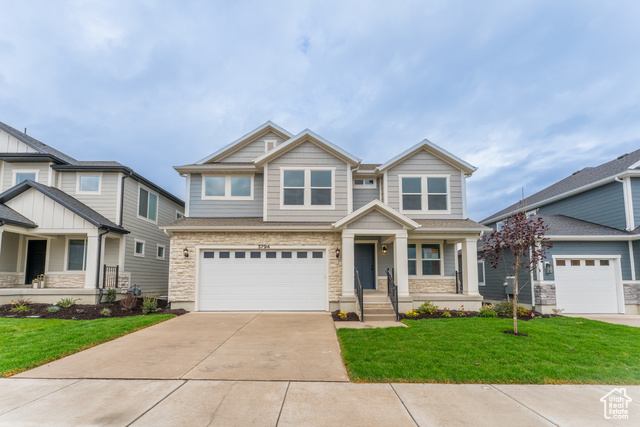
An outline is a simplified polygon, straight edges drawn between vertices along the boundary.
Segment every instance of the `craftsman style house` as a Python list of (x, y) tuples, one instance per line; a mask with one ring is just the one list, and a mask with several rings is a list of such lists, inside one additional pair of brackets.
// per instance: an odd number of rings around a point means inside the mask
[[(541, 215), (549, 227), (547, 236), (553, 244), (545, 261), (540, 263), (530, 276), (523, 275), (518, 279), (529, 284), (521, 291), (520, 301), (535, 306), (538, 311), (549, 312), (557, 308), (566, 313), (615, 313), (638, 314), (640, 262), (640, 149), (595, 167), (587, 167), (540, 191), (526, 199), (527, 215)], [(479, 290), (486, 300), (492, 301), (504, 299), (511, 291), (510, 286), (504, 287), (505, 278), (499, 276), (496, 270), (479, 261), (480, 283)], [(493, 228), (499, 227), (513, 212), (523, 208), (519, 202), (486, 218), (482, 223)]]
[[(108, 281), (122, 289), (138, 286), (144, 293), (166, 295), (169, 265), (169, 238), (157, 227), (175, 220), (184, 213), (184, 202), (120, 163), (108, 161), (79, 161), (5, 124), (0, 122), (0, 304), (25, 297), (33, 302), (55, 302), (64, 297), (80, 298), (82, 304), (94, 303), (99, 289)], [(34, 290), (34, 278), (39, 282)]]
[(161, 228), (171, 234), (171, 258), (169, 296), (172, 306), (195, 310), (356, 310), (354, 288), (358, 280), (368, 293), (387, 297), (388, 270), (398, 291), (400, 312), (416, 307), (426, 300), (448, 307), (478, 309), (482, 299), (478, 293), (476, 244), (482, 232), (489, 229), (466, 218), (465, 180), (477, 169), (426, 139), (383, 164), (363, 164), (360, 159), (310, 130), (294, 135), (272, 122), (268, 122), (198, 162), (174, 168), (186, 179), (186, 216)]

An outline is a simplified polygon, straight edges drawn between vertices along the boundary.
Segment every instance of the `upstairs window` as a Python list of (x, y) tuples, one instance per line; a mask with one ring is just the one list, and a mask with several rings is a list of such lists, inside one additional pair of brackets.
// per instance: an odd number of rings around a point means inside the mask
[(282, 170), (282, 207), (317, 208), (333, 208), (334, 197), (333, 184), (333, 169), (312, 169), (292, 169)]
[(38, 171), (31, 171), (24, 170), (20, 171), (14, 171), (14, 185), (20, 184), (22, 182), (29, 180), (36, 182), (37, 181)]
[(138, 216), (141, 218), (147, 219), (154, 222), (157, 222), (158, 203), (158, 195), (142, 187), (139, 187), (138, 210)]
[(82, 193), (99, 194), (101, 185), (101, 175), (78, 175), (77, 184), (77, 193)]
[(354, 181), (354, 187), (367, 188), (376, 188), (376, 180), (374, 179), (357, 179), (355, 180)]
[(68, 239), (67, 262), (67, 271), (86, 271), (87, 246), (87, 241), (83, 239)]
[(240, 200), (253, 200), (253, 176), (204, 176), (204, 181), (202, 198), (205, 200), (229, 200), (233, 199)]
[(449, 213), (449, 178), (446, 176), (400, 176), (401, 207), (401, 211), (431, 213)]

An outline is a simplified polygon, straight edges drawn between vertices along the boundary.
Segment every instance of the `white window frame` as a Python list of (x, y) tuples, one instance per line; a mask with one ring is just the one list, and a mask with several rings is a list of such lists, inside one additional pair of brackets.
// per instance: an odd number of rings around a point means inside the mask
[[(86, 272), (86, 268), (88, 253), (88, 238), (80, 236), (75, 237), (71, 236), (65, 238), (65, 245), (64, 268), (64, 272), (72, 272), (77, 273)], [(69, 246), (70, 240), (84, 240), (83, 263), (83, 270), (69, 270), (68, 266), (69, 258)]]
[[(157, 244), (156, 247), (156, 259), (160, 260), (164, 260), (166, 256), (166, 247), (165, 245)], [(162, 249), (162, 256), (160, 256), (159, 257), (158, 252), (161, 247)]]
[(483, 274), (482, 273), (483, 280), (481, 283), (479, 279), (478, 282), (479, 286), (485, 286), (486, 284), (486, 268), (484, 259), (478, 259), (478, 265), (481, 265)]
[[(146, 241), (138, 239), (134, 239), (134, 243), (133, 247), (134, 251), (134, 256), (143, 258), (145, 257), (146, 247)], [(142, 243), (142, 253), (138, 253), (136, 249), (137, 249), (137, 245), (138, 243)]]
[(505, 222), (504, 221), (500, 221), (496, 223), (496, 231), (501, 231), (504, 226), (505, 226)]
[[(335, 210), (335, 199), (336, 187), (335, 183), (336, 167), (280, 167), (280, 210)], [(304, 183), (304, 205), (284, 205), (284, 172), (289, 170), (296, 171), (304, 171), (305, 180)], [(311, 171), (331, 171), (331, 205), (311, 205)], [(319, 188), (329, 188), (327, 187), (316, 187)], [(291, 189), (295, 187), (287, 187)]]
[(183, 212), (176, 210), (176, 218), (174, 219), (179, 219), (185, 216), (184, 212)]
[[(249, 175), (245, 174), (239, 175), (224, 175), (202, 174), (202, 187), (201, 196), (202, 200), (254, 200), (254, 175)], [(209, 177), (225, 178), (225, 196), (206, 196), (206, 178)], [(231, 196), (231, 178), (250, 178), (251, 181), (250, 186), (250, 196)]]
[(16, 169), (14, 170), (13, 171), (13, 185), (15, 186), (17, 182), (17, 174), (25, 173), (31, 173), (35, 174), (35, 178), (34, 181), (36, 182), (40, 182), (38, 181), (39, 175), (40, 170), (30, 169)]
[[(136, 209), (136, 214), (138, 218), (151, 223), (156, 224), (158, 223), (158, 219), (160, 207), (160, 197), (158, 193), (151, 190), (147, 187), (142, 185), (138, 185), (138, 189)], [(150, 194), (154, 194), (157, 198), (156, 213), (156, 220), (152, 220), (147, 217), (142, 216), (139, 214), (140, 202), (140, 195), (142, 188)], [(148, 202), (147, 211), (147, 216), (149, 212), (149, 204)]]
[[(364, 178), (356, 177), (358, 178), (354, 178), (353, 184), (354, 188), (367, 188), (376, 189), (377, 187), (377, 180), (374, 176), (374, 178), (367, 177), (369, 178)], [(374, 184), (365, 184), (364, 181), (369, 181), (367, 180), (372, 180)], [(360, 181), (358, 180), (363, 180), (363, 184), (357, 184), (356, 181)]]
[[(428, 279), (441, 278), (445, 276), (444, 265), (444, 260), (443, 241), (415, 240), (411, 240), (406, 243), (409, 244), (416, 244), (416, 275), (409, 275), (409, 279)], [(439, 245), (440, 265), (440, 275), (423, 275), (422, 261), (425, 261), (422, 257), (422, 245)], [(407, 265), (409, 260), (407, 259)]]
[[(76, 180), (76, 194), (95, 195), (101, 195), (102, 178), (103, 174), (101, 173), (78, 173)], [(98, 184), (98, 191), (81, 191), (81, 177), (97, 177), (99, 181)]]
[(264, 141), (265, 145), (265, 153), (275, 148), (276, 148), (278, 140), (266, 140)]
[[(415, 214), (451, 214), (451, 192), (450, 179), (451, 175), (447, 174), (402, 174), (404, 175), (398, 175), (399, 207), (401, 213)], [(422, 210), (405, 210), (403, 207), (403, 194), (404, 196), (402, 185), (403, 178), (421, 178), (421, 184)], [(447, 210), (434, 210), (428, 208), (428, 197), (430, 193), (428, 193), (428, 178), (446, 178), (447, 196)], [(434, 195), (442, 195), (442, 193), (431, 193)], [(410, 194), (416, 195), (418, 193), (405, 193)]]

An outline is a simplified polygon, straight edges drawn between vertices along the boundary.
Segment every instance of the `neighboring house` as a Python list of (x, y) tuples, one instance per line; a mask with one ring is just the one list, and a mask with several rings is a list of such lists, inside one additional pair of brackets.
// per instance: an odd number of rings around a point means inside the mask
[[(482, 299), (478, 293), (476, 261), (476, 242), (487, 228), (466, 218), (465, 180), (477, 169), (432, 143), (425, 140), (383, 164), (362, 164), (360, 159), (309, 130), (293, 135), (270, 121), (263, 125), (196, 163), (175, 168), (186, 180), (186, 216), (162, 228), (171, 234), (172, 243), (169, 296), (172, 306), (195, 310), (356, 310), (354, 267), (364, 288), (386, 295), (388, 269), (394, 269), (401, 311), (416, 307), (427, 299), (449, 307), (479, 308)], [(457, 293), (456, 276), (463, 271), (463, 293)], [(456, 255), (458, 245), (462, 252), (462, 268)]]
[[(105, 279), (115, 282), (115, 267), (118, 267), (118, 287), (125, 289), (136, 284), (146, 293), (167, 295), (170, 239), (158, 227), (174, 220), (184, 212), (184, 202), (118, 162), (78, 161), (7, 125), (0, 122), (0, 302), (5, 303), (20, 297), (27, 298), (34, 302), (55, 302), (63, 296), (81, 298), (83, 303), (94, 303), (98, 287), (103, 285)], [(44, 274), (45, 289), (32, 289), (32, 281)]]
[[(640, 149), (596, 167), (587, 167), (527, 198), (526, 209), (529, 214), (542, 216), (549, 227), (548, 235), (553, 245), (544, 262), (540, 263), (529, 279), (532, 285), (524, 288), (519, 300), (532, 304), (541, 312), (550, 312), (554, 308), (563, 309), (565, 313), (615, 313), (638, 314), (639, 282), (637, 278), (640, 273), (640, 183)], [(480, 293), (488, 300), (500, 300), (505, 298), (504, 280), (491, 268), (480, 260), (479, 267), (481, 274)], [(520, 202), (486, 218), (482, 223), (495, 229), (515, 211), (522, 208)], [(533, 287), (535, 299), (531, 299)]]

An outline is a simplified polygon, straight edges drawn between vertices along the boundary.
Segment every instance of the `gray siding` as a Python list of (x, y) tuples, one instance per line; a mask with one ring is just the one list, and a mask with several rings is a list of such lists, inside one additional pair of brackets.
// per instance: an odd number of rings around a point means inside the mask
[[(353, 178), (347, 175), (347, 164), (341, 160), (309, 141), (305, 141), (290, 151), (273, 160), (268, 165), (268, 176), (267, 180), (268, 190), (268, 221), (332, 222), (336, 221), (347, 215), (347, 179)], [(312, 209), (280, 209), (281, 167), (335, 167), (335, 188), (335, 209), (330, 210)]]
[(244, 147), (221, 160), (224, 162), (250, 162), (265, 153), (265, 140), (277, 140), (277, 146), (285, 140), (272, 132), (268, 132), (268, 133), (255, 139)]
[(635, 226), (638, 227), (640, 226), (640, 178), (631, 178), (632, 200)]
[(618, 229), (624, 230), (626, 226), (623, 189), (622, 183), (614, 182), (553, 203), (540, 208), (539, 213), (541, 215), (560, 214)]
[(347, 228), (352, 229), (376, 229), (380, 230), (389, 229), (393, 230), (396, 229), (403, 229), (402, 225), (393, 220), (389, 218), (383, 214), (375, 210), (368, 213), (350, 224), (349, 224)]
[[(501, 263), (496, 269), (492, 268), (488, 262), (485, 262), (485, 286), (479, 286), (479, 292), (485, 299), (498, 301), (505, 300), (506, 296), (504, 284), (505, 280), (504, 266)], [(520, 289), (519, 298), (519, 303), (524, 304), (531, 304), (531, 290), (530, 275), (528, 271), (521, 271), (519, 275), (519, 285)], [(480, 251), (478, 255), (483, 255)]]
[(77, 194), (77, 180), (78, 175), (93, 175), (89, 172), (79, 174), (75, 172), (62, 172), (59, 177), (59, 188), (63, 191), (100, 213), (112, 221), (117, 222), (118, 188), (120, 185), (119, 173), (96, 173), (96, 175), (101, 174), (101, 189), (100, 194)]
[(444, 244), (443, 246), (444, 268), (444, 276), (455, 276), (455, 245), (451, 244)]
[[(175, 220), (176, 210), (183, 211), (183, 207), (159, 195), (158, 219), (157, 224), (137, 217), (138, 204), (138, 182), (132, 179), (126, 179), (124, 195), (124, 216), (123, 226), (132, 232), (126, 236), (125, 263), (123, 271), (131, 273), (131, 284), (138, 284), (144, 292), (159, 292), (165, 294), (168, 290), (169, 253), (170, 247), (170, 240), (158, 227)], [(145, 258), (134, 256), (134, 239), (145, 240)], [(156, 259), (156, 244), (165, 244), (165, 260)]]
[(636, 276), (636, 280), (640, 279), (640, 241), (634, 241), (633, 244), (634, 260), (635, 264)]
[(353, 187), (353, 209), (354, 211), (365, 205), (370, 202), (376, 199), (380, 199), (380, 192), (379, 188), (357, 188)]
[(4, 163), (4, 169), (2, 172), (2, 191), (5, 191), (13, 186), (13, 173), (17, 170), (31, 170), (38, 171), (37, 180), (40, 184), (48, 185), (49, 173), (49, 163), (9, 163), (0, 161), (0, 163)]
[(190, 217), (263, 217), (263, 190), (264, 176), (260, 174), (254, 176), (254, 200), (202, 200), (202, 188), (203, 180), (201, 174), (191, 174), (190, 197), (190, 209), (189, 213)]
[[(65, 236), (60, 236), (49, 241), (50, 248), (49, 249), (49, 261), (48, 270), (52, 272), (60, 272), (65, 270), (64, 259), (65, 261), (66, 247), (66, 240)], [(87, 237), (84, 236), (78, 236), (77, 238), (83, 239)]]
[(387, 171), (387, 182), (388, 188), (384, 189), (388, 192), (388, 203), (392, 208), (400, 210), (400, 184), (398, 175), (413, 174), (446, 174), (450, 175), (449, 180), (450, 201), (451, 207), (450, 214), (420, 214), (406, 213), (407, 216), (416, 219), (452, 218), (459, 219), (463, 218), (463, 201), (461, 175), (461, 171), (453, 166), (425, 151), (421, 151)]
[(17, 272), (18, 252), (20, 237), (18, 234), (3, 231), (0, 252), (0, 271), (5, 272)]
[[(628, 242), (623, 241), (621, 242), (553, 242), (553, 246), (548, 253), (547, 258), (547, 262), (551, 262), (552, 256), (557, 255), (621, 255), (621, 262), (622, 276), (623, 280), (631, 280), (631, 273), (629, 253)], [(548, 274), (544, 273), (544, 280), (554, 280), (554, 274)]]
[[(119, 262), (119, 253), (120, 239), (106, 238), (104, 241), (104, 253), (103, 264), (109, 266), (117, 266)], [(166, 252), (165, 256), (168, 256), (168, 252)], [(166, 249), (168, 250), (168, 246)]]

